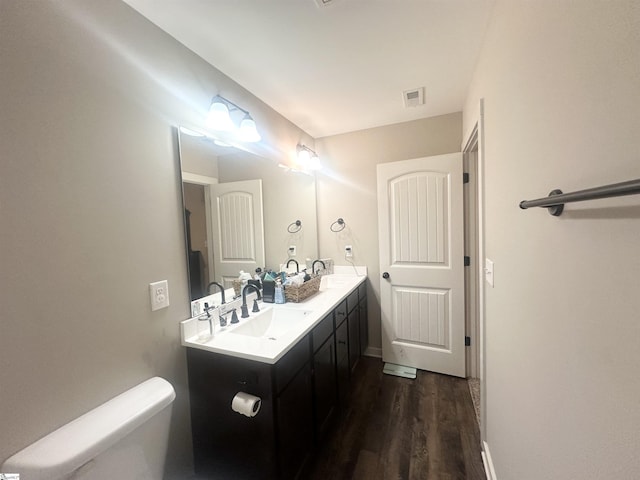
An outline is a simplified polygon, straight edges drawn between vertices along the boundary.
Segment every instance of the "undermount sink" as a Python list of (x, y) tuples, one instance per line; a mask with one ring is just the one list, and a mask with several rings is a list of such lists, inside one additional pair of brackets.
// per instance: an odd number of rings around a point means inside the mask
[(287, 308), (272, 307), (262, 312), (240, 321), (244, 323), (242, 323), (229, 332), (229, 334), (268, 338), (274, 340), (296, 327), (305, 317), (312, 312), (309, 310), (302, 310)]

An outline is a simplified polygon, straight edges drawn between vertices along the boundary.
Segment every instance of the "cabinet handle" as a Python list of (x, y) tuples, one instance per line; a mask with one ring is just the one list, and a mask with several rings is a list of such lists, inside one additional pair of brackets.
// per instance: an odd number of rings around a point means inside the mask
[(339, 340), (338, 343), (338, 344), (345, 345), (346, 345), (346, 341)]
[(388, 272), (384, 272), (382, 275), (383, 278), (385, 279), (389, 279), (390, 276)]

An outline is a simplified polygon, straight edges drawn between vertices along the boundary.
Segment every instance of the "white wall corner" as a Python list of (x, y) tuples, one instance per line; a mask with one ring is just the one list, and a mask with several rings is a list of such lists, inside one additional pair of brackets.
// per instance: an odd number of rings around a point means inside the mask
[(487, 442), (483, 440), (483, 449), (481, 454), (487, 479), (488, 480), (497, 480), (493, 463)]

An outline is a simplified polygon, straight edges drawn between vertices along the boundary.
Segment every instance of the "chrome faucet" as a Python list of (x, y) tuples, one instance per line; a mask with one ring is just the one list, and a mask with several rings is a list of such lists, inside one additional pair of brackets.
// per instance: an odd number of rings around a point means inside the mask
[(242, 292), (241, 318), (245, 318), (249, 317), (248, 309), (246, 300), (247, 290), (249, 288), (256, 290), (257, 295), (257, 299), (254, 299), (253, 307), (251, 312), (259, 312), (258, 303), (257, 305), (257, 300), (262, 298), (259, 288), (254, 284), (248, 284), (243, 287)]
[(210, 290), (212, 285), (217, 285), (221, 293), (222, 304), (226, 303), (225, 295), (225, 291), (223, 287), (220, 283), (214, 281), (214, 282), (209, 283), (208, 287), (207, 288), (207, 293), (210, 294), (211, 292)]
[(317, 259), (318, 260), (314, 260), (312, 264), (312, 273), (316, 274), (315, 267), (316, 263), (320, 263), (322, 265), (322, 269), (325, 270), (326, 268), (326, 267), (325, 263), (321, 260)]
[(296, 272), (299, 273), (299, 265), (297, 261), (294, 259), (292, 258), (287, 261), (286, 265), (287, 269), (292, 261), (293, 262), (296, 264)]

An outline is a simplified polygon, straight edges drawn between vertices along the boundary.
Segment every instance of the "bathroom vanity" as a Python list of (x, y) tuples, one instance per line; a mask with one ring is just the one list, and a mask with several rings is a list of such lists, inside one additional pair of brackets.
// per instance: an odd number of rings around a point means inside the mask
[[(323, 276), (319, 293), (301, 303), (272, 306), (264, 303), (262, 312), (253, 314), (236, 326), (215, 333), (213, 338), (203, 341), (196, 331), (197, 319), (186, 320), (182, 325), (183, 343), (187, 350), (195, 473), (216, 478), (271, 479), (298, 479), (304, 466), (323, 439), (337, 413), (346, 405), (354, 368), (367, 345), (366, 275), (352, 275)], [(261, 398), (260, 410), (252, 417), (232, 411), (231, 403), (239, 391)], [(257, 327), (268, 317), (273, 324), (265, 330)], [(255, 328), (239, 327), (255, 321)]]

